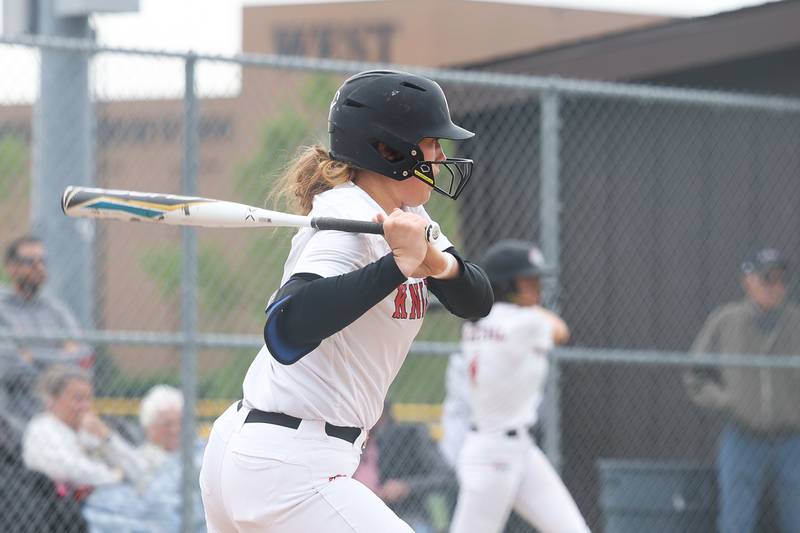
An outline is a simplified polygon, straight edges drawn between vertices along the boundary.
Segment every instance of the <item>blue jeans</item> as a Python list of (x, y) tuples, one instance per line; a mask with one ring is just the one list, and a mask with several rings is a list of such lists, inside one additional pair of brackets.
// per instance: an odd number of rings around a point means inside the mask
[(717, 468), (720, 494), (720, 512), (718, 522), (720, 533), (752, 533), (759, 518), (759, 505), (767, 482), (773, 479), (778, 524), (782, 533), (800, 533), (800, 435), (773, 439), (765, 439), (747, 434), (728, 424), (720, 436)]

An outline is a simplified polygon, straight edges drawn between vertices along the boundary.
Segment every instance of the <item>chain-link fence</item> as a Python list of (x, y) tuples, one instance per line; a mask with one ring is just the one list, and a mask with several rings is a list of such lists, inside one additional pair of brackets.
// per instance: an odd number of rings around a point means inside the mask
[[(700, 407), (688, 397), (685, 375), (693, 369), (717, 376), (727, 368), (748, 367), (772, 394), (791, 389), (796, 360), (751, 356), (733, 360), (685, 355), (708, 316), (718, 305), (742, 298), (739, 279), (741, 259), (756, 246), (777, 246), (796, 262), (800, 244), (800, 179), (800, 102), (787, 99), (477, 73), (414, 69), (443, 83), (456, 122), (478, 133), (474, 139), (445, 149), (475, 159), (475, 177), (457, 202), (434, 196), (427, 209), (463, 254), (476, 260), (491, 242), (508, 237), (537, 240), (557, 275), (544, 281), (546, 302), (561, 312), (572, 329), (572, 348), (555, 351), (537, 439), (555, 464), (594, 531), (708, 531), (714, 528), (719, 504), (716, 468), (718, 436), (730, 430), (724, 411)], [(278, 284), (292, 234), (290, 230), (188, 230), (155, 225), (79, 221), (63, 218), (58, 204), (65, 184), (90, 184), (108, 188), (191, 194), (264, 206), (282, 168), (300, 145), (325, 141), (329, 98), (346, 75), (375, 65), (291, 58), (249, 57), (227, 58), (114, 50), (66, 40), (27, 40), (0, 44), (0, 54), (12, 57), (0, 93), (0, 191), (4, 246), (29, 231), (43, 238), (49, 291), (77, 317), (82, 333), (71, 332), (62, 307), (48, 300), (30, 317), (11, 285), (21, 274), (5, 262), (2, 344), (5, 411), (20, 439), (8, 441), (8, 463), (26, 475), (3, 476), (4, 516), (26, 516), (28, 501), (48, 497), (38, 477), (23, 470), (20, 449), (25, 420), (42, 404), (30, 389), (44, 367), (61, 356), (91, 369), (88, 392), (104, 425), (131, 447), (147, 446), (149, 432), (139, 420), (142, 400), (155, 384), (182, 387), (186, 406), (180, 447), (173, 432), (170, 446), (183, 450), (160, 470), (158, 489), (109, 482), (130, 466), (112, 462), (109, 476), (89, 492), (78, 483), (62, 483), (52, 516), (77, 528), (82, 516), (115, 532), (153, 520), (189, 531), (202, 512), (197, 501), (195, 435), (203, 440), (214, 417), (241, 395), (241, 380), (259, 345), (265, 303)], [(448, 355), (458, 349), (460, 321), (431, 309), (417, 342), (389, 394), (396, 423), (424, 428), (422, 446), (433, 449), (442, 435), (441, 418)], [(447, 531), (458, 491), (454, 473), (432, 483), (410, 448), (399, 447), (391, 459), (394, 474), (425, 478), (397, 508), (424, 531)], [(85, 71), (47, 69), (54, 54), (88, 63), (84, 115), (58, 106), (60, 82)], [(763, 499), (755, 486), (750, 499), (763, 502), (762, 524), (780, 521), (779, 483), (766, 484)], [(151, 90), (139, 80), (175, 78), (176, 89)], [(791, 442), (790, 426), (762, 436), (770, 444)], [(515, 515), (506, 531), (532, 531)], [(24, 245), (22, 255), (40, 253), (35, 243)], [(793, 400), (774, 394), (774, 405)], [(765, 402), (762, 388), (750, 400)], [(41, 273), (35, 261), (21, 266)]]

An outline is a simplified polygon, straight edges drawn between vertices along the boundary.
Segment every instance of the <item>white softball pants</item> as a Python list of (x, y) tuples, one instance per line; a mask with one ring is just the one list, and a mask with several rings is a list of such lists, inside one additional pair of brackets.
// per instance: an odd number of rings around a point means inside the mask
[(558, 475), (543, 453), (527, 435), (511, 437), (501, 434), (484, 434), (472, 431), (468, 434), (459, 456), (457, 470), (460, 488), (456, 509), (450, 533), (498, 533), (504, 528), (512, 508), (542, 533), (588, 533), (589, 529), (576, 504)]
[(208, 530), (212, 533), (246, 532), (293, 533), (323, 532), (328, 533), (413, 533), (412, 529), (400, 519), (368, 488), (350, 477), (358, 465), (365, 432), (353, 444), (325, 434), (323, 422), (302, 420), (298, 430), (265, 423), (243, 423), (249, 409), (237, 410), (235, 403), (219, 417), (213, 426), (205, 452), (200, 477), (200, 482)]

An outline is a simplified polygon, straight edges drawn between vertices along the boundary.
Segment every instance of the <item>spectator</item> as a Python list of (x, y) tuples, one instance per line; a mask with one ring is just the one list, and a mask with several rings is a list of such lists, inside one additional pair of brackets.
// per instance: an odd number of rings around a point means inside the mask
[[(720, 498), (719, 530), (723, 533), (749, 533), (754, 531), (759, 518), (759, 505), (768, 484), (773, 484), (778, 523), (782, 532), (800, 532), (800, 433), (800, 370), (734, 367), (724, 367), (720, 370), (699, 369), (686, 373), (684, 378), (690, 398), (700, 406), (721, 411), (727, 417), (727, 423), (720, 436), (717, 461)], [(743, 262), (740, 281), (746, 297), (740, 301), (722, 306), (710, 315), (691, 347), (693, 353), (785, 355), (800, 354), (800, 307), (786, 301), (787, 263), (777, 249), (761, 249)]]
[(142, 478), (142, 462), (133, 447), (113, 432), (91, 410), (93, 391), (90, 375), (86, 370), (73, 366), (53, 365), (41, 375), (40, 385), (42, 394), (45, 400), (46, 410), (33, 418), (25, 431), (23, 439), (23, 460), (28, 467), (47, 475), (67, 491), (79, 497), (91, 491), (96, 486), (118, 483), (126, 479), (137, 485)]
[[(65, 331), (78, 334), (80, 328), (76, 319), (67, 307), (55, 298), (42, 293), (42, 288), (47, 278), (46, 257), (42, 240), (28, 234), (16, 239), (8, 246), (5, 256), (5, 264), (8, 275), (12, 282), (12, 290), (4, 291), (0, 300), (0, 325), (21, 333), (36, 333), (52, 330)], [(68, 339), (53, 348), (52, 343), (37, 341), (25, 341), (17, 344), (17, 356), (24, 361), (44, 367), (50, 362), (80, 361), (82, 366), (91, 366), (91, 350), (86, 346)]]
[[(140, 411), (140, 421), (146, 441), (136, 450), (144, 465), (143, 479), (137, 491), (132, 485), (123, 484), (101, 487), (94, 491), (88, 499), (84, 508), (84, 514), (93, 533), (117, 533), (149, 531), (155, 530), (161, 533), (182, 532), (181, 518), (182, 504), (182, 458), (180, 451), (181, 419), (184, 401), (182, 393), (179, 389), (166, 385), (156, 385), (149, 390), (141, 402)], [(191, 531), (206, 531), (203, 509), (198, 484), (194, 496), (194, 520), (190, 527)], [(202, 460), (203, 444), (198, 442), (194, 450), (195, 465), (198, 469)]]
[(0, 416), (0, 480), (0, 510), (0, 531), (27, 531), (39, 533), (83, 533), (86, 529), (86, 524), (81, 515), (79, 505), (73, 499), (59, 497), (55, 484), (44, 475), (26, 468), (21, 458), (21, 446), (16, 434), (5, 417)]
[[(35, 237), (28, 235), (15, 239), (8, 247), (5, 256), (5, 267), (12, 284), (10, 288), (0, 291), (0, 328), (11, 330), (15, 333), (28, 334), (43, 333), (56, 330), (77, 333), (79, 329), (77, 321), (67, 307), (54, 298), (43, 294), (41, 290), (47, 278), (45, 250), (41, 241)], [(57, 343), (37, 341), (2, 341), (0, 345), (0, 405), (9, 417), (13, 427), (21, 432), (27, 422), (41, 407), (33, 391), (38, 372), (50, 363), (74, 361), (86, 367), (92, 364), (92, 352), (88, 347), (73, 341)]]
[[(88, 498), (83, 509), (83, 514), (89, 524), (92, 533), (137, 533), (155, 531), (162, 533), (178, 533), (185, 530), (182, 526), (182, 512), (183, 506), (181, 490), (182, 482), (182, 462), (180, 453), (171, 453), (167, 457), (141, 492), (137, 491), (131, 484), (123, 483), (98, 487)], [(199, 533), (206, 530), (203, 508), (198, 486), (193, 494), (193, 504), (194, 518), (188, 529)], [(195, 448), (195, 465), (199, 465), (202, 460), (202, 445)]]
[(5, 343), (0, 340), (0, 413), (6, 420), (8, 430), (14, 432), (17, 439), (20, 439), (27, 424), (33, 416), (41, 410), (41, 403), (35, 393), (35, 385), (37, 377), (36, 369), (31, 364), (18, 358), (14, 353), (13, 343)]
[[(437, 505), (441, 506), (442, 498), (436, 499), (437, 494), (454, 501), (456, 486), (455, 475), (438, 452), (436, 445), (430, 438), (427, 426), (418, 424), (398, 424), (393, 418), (390, 405), (386, 404), (381, 417), (370, 433), (359, 466), (353, 475), (354, 479), (362, 482), (383, 500), (397, 515), (411, 526), (416, 533), (431, 533), (447, 526), (436, 514)], [(449, 514), (449, 508), (443, 510)]]
[(140, 423), (147, 440), (137, 449), (145, 464), (146, 478), (151, 479), (166, 460), (180, 449), (181, 421), (184, 400), (180, 389), (167, 385), (156, 385), (146, 394), (141, 403), (140, 410)]

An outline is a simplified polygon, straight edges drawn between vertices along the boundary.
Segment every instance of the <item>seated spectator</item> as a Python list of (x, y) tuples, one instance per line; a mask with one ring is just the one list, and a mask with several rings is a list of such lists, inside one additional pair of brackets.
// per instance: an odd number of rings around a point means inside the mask
[[(157, 531), (161, 533), (181, 532), (182, 504), (182, 456), (180, 452), (181, 419), (184, 399), (180, 390), (166, 385), (156, 385), (146, 394), (140, 405), (140, 421), (146, 440), (136, 451), (144, 462), (144, 476), (138, 492), (133, 486), (125, 483), (98, 488), (89, 497), (84, 508), (84, 515), (89, 523), (92, 533), (136, 533), (144, 531)], [(195, 484), (196, 489), (193, 498), (194, 519), (189, 529), (198, 532), (206, 531), (199, 484)], [(198, 442), (194, 450), (195, 468), (199, 469), (204, 445)]]
[(8, 532), (19, 531), (27, 531), (39, 533), (83, 533), (87, 529), (78, 504), (74, 499), (60, 497), (54, 483), (44, 475), (26, 468), (22, 461), (21, 444), (6, 418), (0, 414), (0, 493), (0, 531)]
[[(14, 240), (6, 249), (5, 260), (6, 273), (11, 281), (11, 289), (0, 292), (0, 327), (9, 328), (18, 333), (42, 333), (50, 330), (65, 331), (76, 334), (81, 330), (77, 320), (65, 304), (42, 290), (47, 279), (46, 255), (42, 241), (35, 236), (25, 235)], [(53, 363), (75, 362), (84, 367), (92, 366), (93, 357), (91, 348), (75, 341), (67, 340), (62, 342), (42, 341), (18, 341), (15, 346), (17, 357), (38, 367), (43, 367)]]
[(455, 500), (456, 482), (454, 472), (447, 464), (430, 437), (428, 427), (422, 424), (397, 424), (391, 414), (391, 406), (387, 404), (381, 418), (371, 431), (358, 468), (352, 477), (362, 482), (384, 501), (396, 514), (410, 525), (416, 533), (431, 533), (445, 528), (449, 517), (435, 515), (449, 515), (451, 501)]
[[(141, 493), (128, 483), (102, 486), (93, 491), (85, 502), (83, 513), (92, 533), (140, 533), (144, 532), (177, 533), (184, 531), (181, 523), (183, 506), (181, 490), (182, 484), (182, 458), (180, 454), (170, 454)], [(205, 533), (206, 529), (202, 503), (198, 484), (193, 495), (193, 519), (188, 530), (200, 533)], [(197, 470), (201, 461), (203, 448), (198, 446), (195, 451), (195, 464)]]
[[(47, 279), (45, 250), (42, 241), (30, 234), (16, 239), (7, 247), (5, 255), (5, 267), (11, 286), (0, 290), (0, 327), (21, 334), (36, 334), (51, 331), (65, 331), (77, 334), (80, 328), (76, 319), (66, 305), (42, 291)], [(34, 390), (38, 373), (51, 363), (74, 363), (86, 367), (91, 366), (93, 359), (92, 350), (88, 346), (69, 340), (61, 342), (18, 340), (0, 341), (0, 406), (10, 417), (11, 428), (21, 434), (31, 417), (42, 409)]]
[(152, 478), (164, 462), (172, 455), (179, 451), (181, 431), (181, 419), (184, 401), (182, 393), (179, 389), (168, 385), (156, 385), (146, 394), (141, 403), (140, 410), (140, 424), (147, 440), (138, 449), (139, 454), (145, 463), (146, 478)]
[(135, 486), (142, 478), (142, 462), (133, 447), (109, 429), (91, 409), (93, 390), (90, 375), (86, 370), (74, 366), (52, 365), (41, 377), (40, 386), (46, 410), (33, 418), (25, 431), (23, 438), (23, 460), (28, 467), (44, 474), (70, 492), (77, 495), (88, 493), (94, 487), (118, 483), (129, 479)]
[[(13, 348), (9, 351), (0, 347), (0, 409), (6, 420), (8, 430), (14, 432), (17, 439), (21, 439), (22, 434), (30, 419), (41, 410), (41, 403), (35, 391), (38, 372), (33, 365), (13, 355)], [(6, 348), (11, 344), (0, 341)]]

